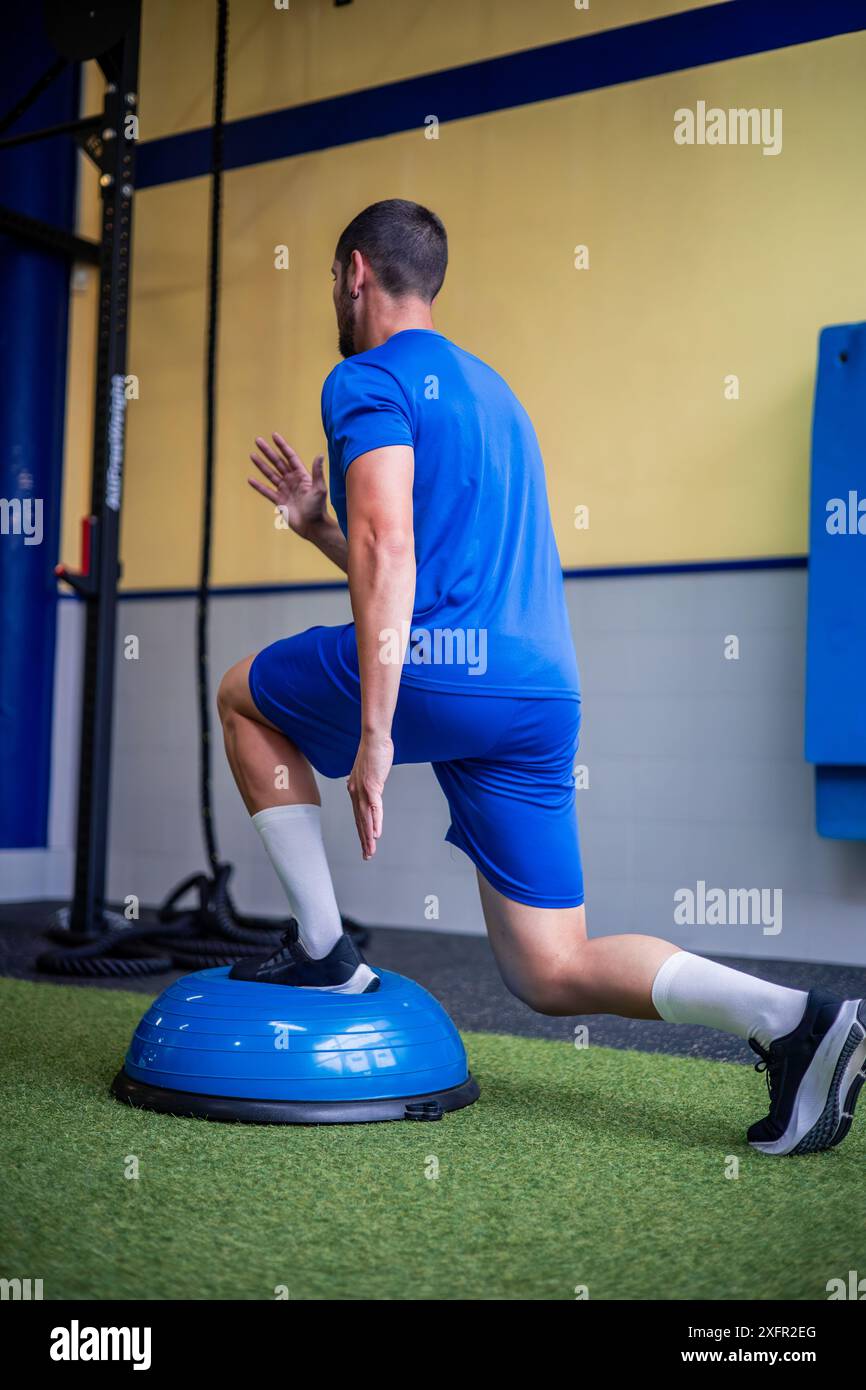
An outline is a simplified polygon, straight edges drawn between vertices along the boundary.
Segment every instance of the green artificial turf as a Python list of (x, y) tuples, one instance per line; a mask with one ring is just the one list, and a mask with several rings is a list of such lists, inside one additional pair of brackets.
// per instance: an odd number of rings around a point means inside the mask
[[(282, 1286), (292, 1299), (574, 1299), (576, 1286), (587, 1286), (590, 1299), (824, 1299), (828, 1279), (866, 1268), (864, 1229), (864, 1135), (857, 1125), (839, 1150), (800, 1159), (772, 1159), (753, 1153), (744, 1142), (744, 1128), (766, 1110), (764, 1082), (744, 1066), (497, 1035), (471, 1034), (465, 1039), (482, 1100), (438, 1123), (256, 1127), (172, 1118), (130, 1109), (111, 1100), (107, 1089), (147, 1000), (136, 994), (0, 980), (2, 1032), (2, 1180), (0, 1184), (0, 1277), (42, 1278), (45, 1298), (273, 1299)], [(126, 1176), (136, 1158), (138, 1178)]]

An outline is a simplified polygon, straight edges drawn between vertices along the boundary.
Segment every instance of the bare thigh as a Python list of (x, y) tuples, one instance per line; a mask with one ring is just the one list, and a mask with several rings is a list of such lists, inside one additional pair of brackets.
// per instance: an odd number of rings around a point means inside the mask
[(584, 906), (561, 909), (536, 908), (507, 899), (478, 872), (479, 889), (489, 939), (499, 970), (508, 989), (531, 1007), (545, 1013), (571, 1012), (575, 977), (579, 972), (583, 949), (587, 940)]
[[(249, 657), (233, 665), (220, 682), (217, 700), (228, 761), (239, 790), (250, 815), (276, 805), (289, 804), (320, 805), (320, 796), (312, 768), (302, 753), (255, 705), (249, 687), (249, 671), (254, 658)], [(278, 784), (274, 776), (278, 768), (289, 775)]]
[(232, 666), (223, 676), (218, 693), (218, 703), (221, 714), (229, 710), (279, 732), (274, 724), (260, 712), (253, 701), (249, 686), (249, 672), (255, 657), (251, 655)]

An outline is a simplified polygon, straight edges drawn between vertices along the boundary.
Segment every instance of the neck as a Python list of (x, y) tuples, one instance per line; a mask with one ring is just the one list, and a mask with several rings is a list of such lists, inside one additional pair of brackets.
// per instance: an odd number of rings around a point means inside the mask
[(433, 330), (433, 324), (430, 305), (421, 300), (413, 299), (398, 301), (384, 298), (370, 305), (362, 336), (363, 341), (358, 351), (365, 351), (381, 345), (396, 333), (409, 329)]

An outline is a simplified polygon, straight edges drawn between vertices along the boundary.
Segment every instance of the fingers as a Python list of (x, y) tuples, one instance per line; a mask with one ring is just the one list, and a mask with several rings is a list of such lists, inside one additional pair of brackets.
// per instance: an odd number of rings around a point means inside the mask
[(263, 460), (258, 455), (251, 453), (249, 458), (259, 470), (275, 487), (279, 487), (280, 483), (280, 474), (273, 469)]
[(364, 860), (372, 858), (376, 850), (376, 839), (381, 835), (382, 819), (382, 811), (381, 802), (376, 808), (369, 797), (363, 794), (351, 776), (347, 785), (352, 804), (355, 821)]
[(288, 472), (284, 458), (263, 437), (257, 436), (255, 440), (256, 445), (279, 475), (284, 475)]
[(369, 845), (370, 841), (367, 832), (357, 793), (353, 788), (352, 784), (348, 784), (348, 788), (353, 810), (354, 819), (363, 857), (366, 861), (370, 856)]
[[(295, 451), (285, 440), (280, 434), (274, 432), (273, 439), (277, 446), (285, 461), (282, 465), (283, 471), (297, 470), (299, 469), (306, 474), (307, 471), (302, 461)], [(286, 470), (286, 464), (290, 466)]]
[(372, 819), (369, 805), (361, 795), (357, 800), (357, 806), (356, 817), (363, 854), (365, 859), (371, 858), (375, 853), (375, 842), (372, 830)]
[(323, 455), (319, 455), (314, 458), (311, 471), (313, 480), (316, 485), (324, 490), (326, 486), (324, 475), (324, 459)]
[(255, 478), (248, 478), (249, 485), (267, 499), (267, 500), (275, 505), (280, 505), (280, 501), (278, 495), (273, 491), (262, 484)]
[[(249, 455), (255, 464), (275, 486), (279, 486), (279, 479), (299, 474), (306, 478), (310, 476), (298, 454), (280, 434), (274, 433), (272, 437), (276, 446), (276, 450), (261, 436), (256, 436), (255, 443), (267, 461), (266, 463), (255, 455)], [(319, 485), (324, 487), (323, 457), (318, 455), (313, 464), (312, 475)]]

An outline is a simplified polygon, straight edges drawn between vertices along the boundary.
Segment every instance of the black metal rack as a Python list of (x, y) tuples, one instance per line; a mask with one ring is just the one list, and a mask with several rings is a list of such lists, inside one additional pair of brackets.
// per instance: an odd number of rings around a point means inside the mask
[[(93, 452), (90, 512), (83, 522), (81, 567), (77, 571), (59, 563), (55, 573), (85, 601), (86, 609), (74, 895), (70, 910), (61, 909), (49, 934), (64, 950), (43, 952), (36, 965), (49, 973), (98, 976), (158, 973), (178, 964), (216, 965), (271, 949), (286, 924), (244, 915), (235, 910), (228, 887), (232, 866), (219, 860), (211, 807), (207, 637), (213, 475), (222, 152), (228, 25), (228, 0), (217, 0), (217, 48), (213, 134), (207, 373), (204, 543), (198, 599), (198, 667), (203, 831), (212, 875), (194, 873), (177, 886), (162, 905), (155, 925), (133, 926), (107, 909), (105, 898), (108, 848), (120, 523), (124, 468), (127, 344), (130, 294), (136, 122), (141, 0), (43, 0), (45, 28), (61, 56), (0, 122), (0, 134), (25, 112), (68, 63), (96, 58), (107, 80), (102, 113), (39, 131), (0, 138), (0, 149), (71, 134), (100, 171), (101, 239), (93, 242), (0, 206), (0, 230), (71, 260), (98, 264), (100, 273)], [(343, 917), (344, 928), (362, 945), (367, 930)], [(198, 897), (192, 907), (179, 905), (188, 896)]]
[(100, 171), (101, 237), (97, 243), (6, 208), (0, 208), (0, 231), (63, 257), (99, 265), (98, 327), (90, 516), (84, 519), (81, 567), (77, 572), (60, 563), (55, 572), (85, 600), (86, 616), (75, 881), (69, 926), (75, 934), (90, 936), (103, 929), (109, 816), (110, 768), (120, 517), (123, 477), (126, 372), (134, 186), (135, 124), (139, 62), (140, 0), (127, 0), (121, 5), (45, 4), (45, 26), (61, 56), (0, 123), (0, 131), (14, 124), (69, 62), (95, 57), (106, 78), (103, 111), (95, 116), (0, 139), (0, 150), (70, 134)]

